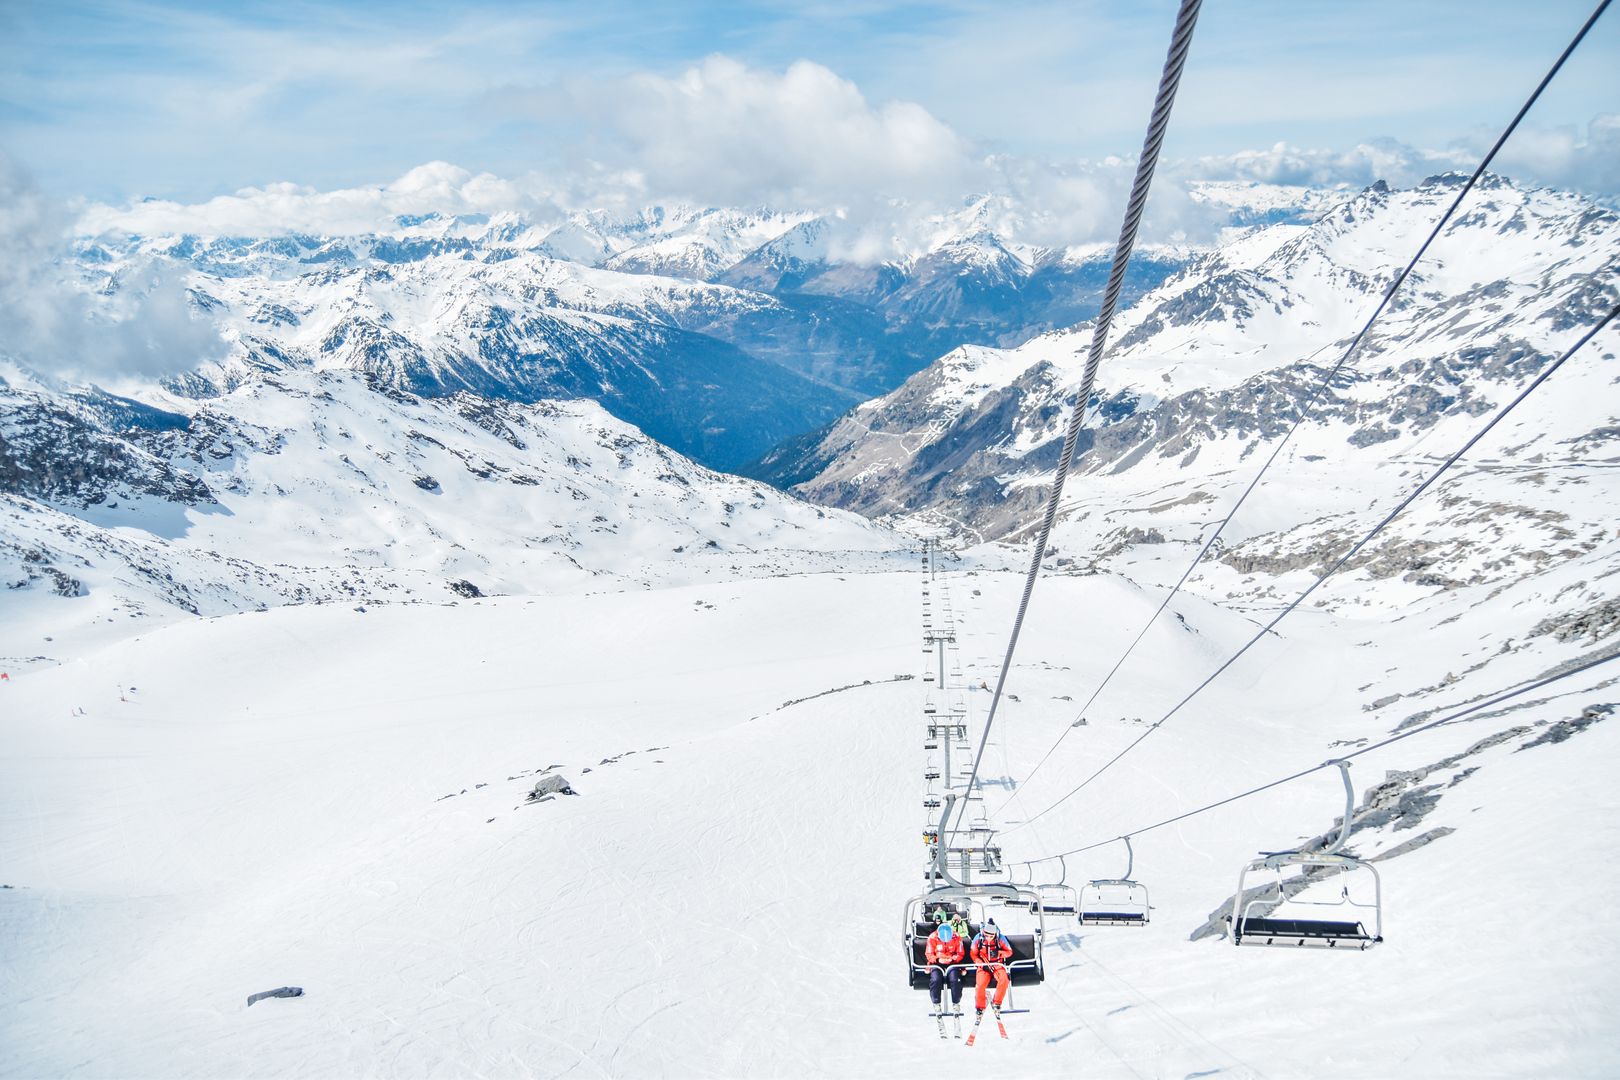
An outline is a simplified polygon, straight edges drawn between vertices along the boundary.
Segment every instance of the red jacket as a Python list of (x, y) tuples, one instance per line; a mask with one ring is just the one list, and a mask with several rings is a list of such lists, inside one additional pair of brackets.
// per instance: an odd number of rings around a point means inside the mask
[(926, 947), (927, 964), (947, 966), (961, 962), (964, 955), (964, 946), (960, 936), (953, 936), (949, 942), (942, 941), (936, 932), (928, 937)]
[(991, 940), (981, 933), (974, 940), (971, 951), (972, 960), (978, 964), (1002, 964), (1012, 956), (1013, 950), (1004, 935), (997, 935), (994, 939), (995, 944), (991, 945)]

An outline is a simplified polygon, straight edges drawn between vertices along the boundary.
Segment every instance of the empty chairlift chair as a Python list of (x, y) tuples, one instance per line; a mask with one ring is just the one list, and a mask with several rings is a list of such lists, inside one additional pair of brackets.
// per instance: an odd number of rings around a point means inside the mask
[(1114, 879), (1096, 879), (1089, 882), (1078, 891), (1077, 916), (1081, 925), (1141, 926), (1149, 923), (1151, 907), (1147, 887), (1131, 877), (1134, 866), (1134, 853), (1129, 836), (1124, 838), (1128, 860), (1124, 875)]
[[(1076, 889), (1060, 881), (1056, 883), (1042, 883), (1029, 886), (1039, 899), (1045, 913), (1053, 915), (1073, 915), (1077, 912), (1078, 894)], [(1014, 906), (1028, 906), (1029, 902), (1019, 901)]]
[(1063, 883), (1047, 883), (1036, 886), (1045, 910), (1054, 914), (1076, 914), (1078, 909), (1078, 894), (1076, 889)]
[[(1316, 852), (1301, 850), (1263, 854), (1242, 869), (1230, 917), (1235, 946), (1283, 946), (1343, 949), (1363, 951), (1382, 940), (1381, 882), (1374, 866), (1340, 852), (1349, 834), (1355, 799), (1346, 761), (1337, 761), (1346, 791), (1346, 809), (1337, 839), (1327, 848)], [(1263, 870), (1276, 872), (1276, 882), (1254, 889), (1254, 896), (1246, 896), (1245, 885), (1249, 873)], [(1299, 895), (1318, 890), (1328, 879), (1340, 883), (1339, 897), (1331, 900), (1299, 899)], [(1343, 883), (1347, 875), (1357, 879), (1362, 899), (1352, 898), (1350, 885)], [(1285, 881), (1285, 872), (1294, 868), (1300, 872)], [(1328, 908), (1335, 917), (1324, 917)]]

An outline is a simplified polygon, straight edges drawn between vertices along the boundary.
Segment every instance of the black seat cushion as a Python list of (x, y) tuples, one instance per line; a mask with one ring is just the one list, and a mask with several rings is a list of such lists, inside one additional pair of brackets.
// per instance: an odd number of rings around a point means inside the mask
[(1240, 932), (1246, 936), (1281, 936), (1315, 938), (1339, 938), (1364, 939), (1370, 937), (1360, 922), (1291, 919), (1249, 918), (1240, 922)]

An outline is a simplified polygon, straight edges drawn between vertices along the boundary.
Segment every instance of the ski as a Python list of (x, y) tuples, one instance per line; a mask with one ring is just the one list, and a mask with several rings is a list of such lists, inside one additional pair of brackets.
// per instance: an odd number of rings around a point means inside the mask
[(983, 1010), (978, 1010), (975, 1020), (967, 1037), (965, 1045), (970, 1047), (974, 1044), (979, 1026), (982, 1021), (984, 1015)]
[(942, 1003), (936, 1006), (937, 1011), (933, 1014), (937, 1021), (939, 1038), (943, 1039), (948, 1039), (944, 1019), (945, 1015), (944, 1010), (945, 1006)]
[(1008, 1039), (1008, 1034), (1002, 1020), (1001, 1011), (999, 1006), (993, 1006), (993, 1011), (997, 1028), (1001, 1038)]
[(957, 1002), (953, 1007), (953, 1016), (954, 1032), (955, 1038), (962, 1039), (962, 1018), (963, 1014), (960, 1002)]

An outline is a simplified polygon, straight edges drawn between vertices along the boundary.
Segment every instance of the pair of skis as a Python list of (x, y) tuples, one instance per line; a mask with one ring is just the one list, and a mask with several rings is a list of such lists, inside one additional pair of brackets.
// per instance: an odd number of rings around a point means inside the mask
[[(1008, 1035), (1001, 1016), (1001, 1010), (999, 1004), (992, 1004), (991, 1008), (1001, 1039), (1007, 1039)], [(980, 1024), (983, 1019), (984, 1013), (981, 1009), (976, 1016), (974, 1023), (966, 1041), (966, 1046), (971, 1047), (975, 1042)]]
[[(944, 1018), (948, 1015), (954, 1017), (955, 1037), (962, 1038), (961, 1023), (962, 1011), (947, 1012), (943, 1001), (933, 1015), (937, 1022), (940, 1039), (948, 1039)], [(1009, 1037), (1002, 1018), (1000, 1006), (992, 1004), (991, 1009), (1001, 1039), (1008, 1039)], [(975, 1041), (985, 1013), (979, 1010), (964, 1045), (971, 1047)]]

